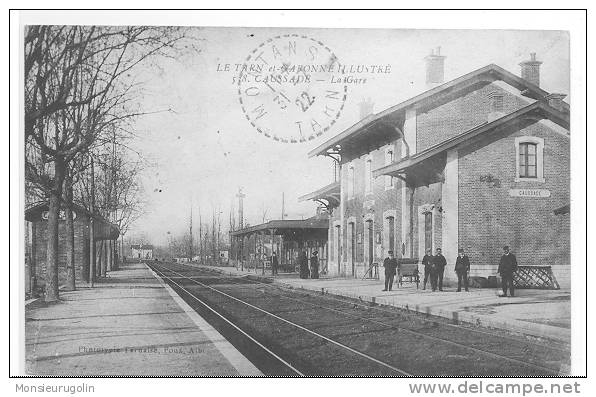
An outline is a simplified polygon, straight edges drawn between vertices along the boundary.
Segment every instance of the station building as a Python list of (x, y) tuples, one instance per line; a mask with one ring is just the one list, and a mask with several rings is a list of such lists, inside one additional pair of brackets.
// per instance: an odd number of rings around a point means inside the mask
[(331, 213), (328, 232), (329, 272), (339, 276), (362, 277), (374, 262), (380, 264), (390, 249), (400, 258), (419, 263), (426, 249), (441, 247), (448, 264), (445, 273), (446, 283), (455, 280), (454, 266), (459, 247), (464, 248), (471, 261), (471, 276), (495, 276), (503, 245), (509, 245), (522, 266), (550, 266), (561, 287), (569, 287), (570, 274), (569, 163), (569, 105), (563, 101), (566, 95), (547, 92), (540, 88), (540, 63), (532, 53), (529, 60), (521, 63), (521, 77), (493, 64), (488, 65), (448, 82), (443, 83), (445, 57), (437, 50), (425, 58), (427, 90), (377, 114), (369, 114), (354, 125), (310, 151), (309, 156), (327, 156), (332, 158), (338, 171), (336, 181), (301, 198), (325, 204)]
[[(97, 261), (100, 265), (96, 267), (96, 276), (99, 274), (102, 262), (107, 270), (115, 270), (118, 262), (116, 243), (119, 236), (119, 230), (117, 226), (99, 215), (90, 213), (86, 208), (73, 204), (72, 208), (73, 216), (74, 236), (75, 282), (89, 282), (90, 245), (90, 227), (93, 227), (93, 236)], [(25, 236), (26, 256), (26, 291), (29, 292), (45, 285), (45, 278), (47, 250), (47, 240), (49, 235), (47, 228), (49, 203), (41, 203), (25, 210), (26, 232)], [(60, 210), (58, 230), (58, 273), (59, 285), (66, 284), (66, 251), (67, 231), (65, 214), (64, 210)]]
[(327, 250), (328, 244), (329, 214), (320, 212), (314, 216), (307, 219), (297, 220), (282, 219), (269, 221), (258, 225), (248, 226), (230, 232), (231, 249), (232, 255), (230, 263), (238, 267), (258, 269), (263, 269), (269, 265), (269, 259), (274, 251), (278, 258), (280, 269), (291, 272), (295, 271), (296, 259), (300, 252), (304, 252), (309, 259), (314, 251), (318, 252), (321, 272), (326, 274), (328, 254)]

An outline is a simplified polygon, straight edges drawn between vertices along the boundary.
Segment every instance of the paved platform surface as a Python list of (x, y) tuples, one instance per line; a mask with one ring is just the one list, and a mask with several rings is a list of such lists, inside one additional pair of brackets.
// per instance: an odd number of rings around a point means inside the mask
[(269, 274), (263, 275), (261, 271), (242, 271), (232, 267), (201, 266), (239, 276), (248, 275), (269, 280), (289, 286), (328, 293), (396, 307), (488, 327), (496, 328), (537, 337), (548, 338), (567, 343), (571, 341), (571, 310), (569, 290), (541, 290), (517, 289), (515, 297), (497, 297), (498, 289), (489, 289), (471, 288), (469, 292), (456, 292), (456, 288), (444, 288), (443, 292), (432, 292), (427, 285), (427, 290), (417, 289), (415, 284), (404, 283), (402, 289), (395, 285), (393, 291), (382, 292), (384, 285), (382, 280), (366, 280), (346, 278), (299, 279), (296, 274), (281, 274), (274, 277)]
[(260, 371), (256, 368), (214, 329), (201, 318), (143, 264), (124, 264), (121, 270), (110, 272), (108, 278), (91, 288), (81, 286), (79, 290), (72, 292), (61, 292), (61, 302), (47, 305), (40, 301), (27, 305), (25, 326), (26, 336), (26, 370), (28, 375), (87, 376), (104, 375), (159, 376), (261, 376)]

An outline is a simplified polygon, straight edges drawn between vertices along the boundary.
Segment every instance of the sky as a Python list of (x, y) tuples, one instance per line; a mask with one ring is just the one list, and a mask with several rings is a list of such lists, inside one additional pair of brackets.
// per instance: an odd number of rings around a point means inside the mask
[[(452, 30), (233, 28), (197, 28), (193, 31), (200, 51), (178, 59), (159, 59), (147, 73), (143, 96), (139, 101), (144, 110), (157, 112), (140, 118), (135, 125), (136, 137), (132, 145), (153, 164), (142, 176), (146, 202), (143, 216), (132, 226), (129, 238), (142, 235), (149, 243), (164, 244), (168, 232), (178, 236), (188, 230), (191, 205), (196, 228), (200, 212), (205, 223), (214, 211), (221, 211), (222, 225), (227, 225), (230, 208), (237, 209), (236, 193), (243, 188), (245, 222), (256, 224), (281, 217), (283, 193), (285, 197), (286, 219), (301, 219), (314, 215), (317, 204), (312, 202), (297, 202), (299, 197), (333, 182), (333, 161), (328, 158), (308, 158), (309, 151), (357, 122), (359, 118), (359, 103), (366, 99), (372, 100), (375, 114), (425, 90), (425, 57), (439, 45), (445, 58), (445, 82), (491, 63), (496, 64), (518, 75), (520, 71), (519, 63), (528, 59), (533, 51), (541, 62), (541, 87), (547, 91), (569, 94), (569, 38), (567, 32), (555, 31)], [(242, 64), (251, 52), (269, 39), (284, 34), (304, 35), (320, 42), (332, 52), (342, 65), (389, 65), (390, 73), (362, 73), (354, 76), (367, 79), (363, 84), (348, 84), (345, 104), (335, 124), (314, 140), (302, 143), (282, 143), (263, 136), (250, 124), (242, 110), (237, 85), (232, 79), (239, 73), (222, 71), (225, 64)], [(288, 125), (279, 111), (276, 125), (285, 132)]]

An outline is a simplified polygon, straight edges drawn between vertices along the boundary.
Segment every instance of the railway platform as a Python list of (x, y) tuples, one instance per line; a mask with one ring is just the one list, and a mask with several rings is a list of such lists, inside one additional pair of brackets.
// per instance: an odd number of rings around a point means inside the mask
[(94, 288), (80, 286), (77, 291), (61, 293), (61, 299), (58, 303), (47, 305), (39, 300), (26, 305), (25, 339), (26, 353), (25, 372), (31, 376), (91, 376), (114, 375), (143, 376), (262, 376), (261, 372), (191, 308), (145, 265), (141, 263), (128, 263), (122, 265), (120, 270), (108, 273), (107, 278), (95, 284)]
[(382, 292), (384, 282), (377, 280), (366, 280), (347, 278), (300, 279), (294, 274), (281, 274), (275, 277), (259, 272), (239, 270), (233, 267), (199, 266), (228, 274), (249, 277), (285, 285), (294, 288), (298, 288), (352, 298), (371, 303), (396, 307), (429, 315), (439, 316), (450, 319), (454, 322), (461, 322), (513, 332), (528, 336), (551, 339), (566, 343), (571, 342), (571, 310), (569, 290), (541, 290), (517, 289), (515, 298), (497, 297), (499, 289), (479, 288), (471, 288), (469, 292), (456, 292), (456, 288), (444, 288), (444, 292), (416, 289), (415, 284), (405, 283), (401, 289), (395, 285), (393, 291)]

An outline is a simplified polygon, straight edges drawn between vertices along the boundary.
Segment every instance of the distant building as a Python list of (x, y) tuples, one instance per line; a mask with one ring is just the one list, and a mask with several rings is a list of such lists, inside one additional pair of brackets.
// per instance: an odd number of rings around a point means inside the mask
[(305, 252), (308, 258), (314, 251), (318, 251), (320, 260), (320, 270), (326, 274), (327, 258), (327, 240), (329, 224), (329, 217), (327, 213), (323, 213), (304, 220), (273, 220), (259, 225), (247, 226), (239, 230), (230, 232), (231, 244), (231, 257), (229, 261), (234, 264), (241, 262), (244, 267), (261, 267), (263, 262), (268, 262), (273, 252), (277, 255), (280, 267), (289, 269), (293, 268), (296, 258), (300, 252)]
[(134, 244), (136, 245), (131, 245), (131, 254), (132, 258), (139, 259), (153, 259), (153, 246), (148, 244)]

